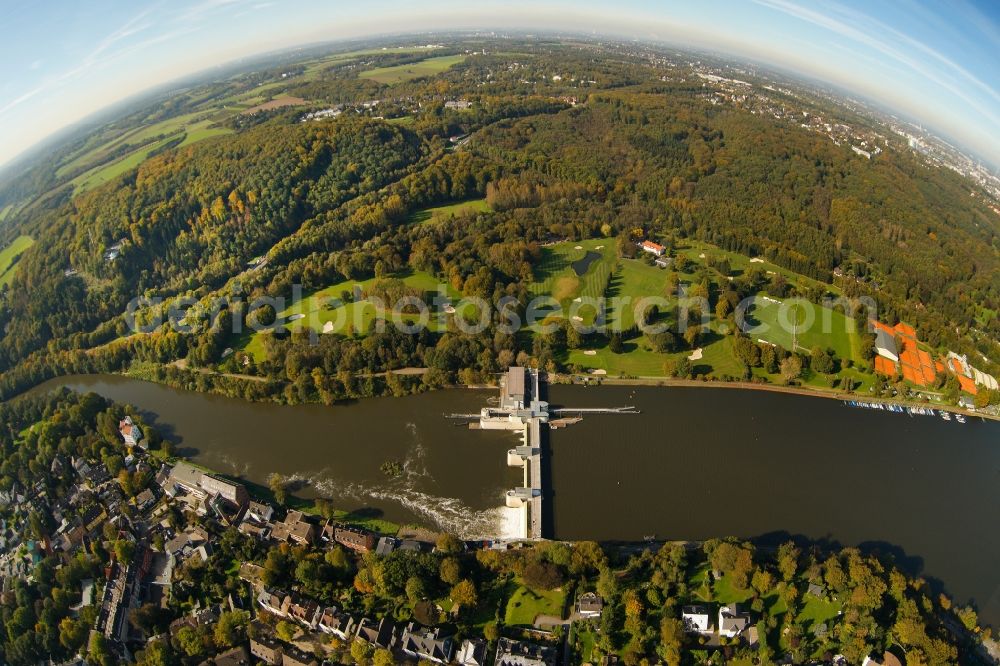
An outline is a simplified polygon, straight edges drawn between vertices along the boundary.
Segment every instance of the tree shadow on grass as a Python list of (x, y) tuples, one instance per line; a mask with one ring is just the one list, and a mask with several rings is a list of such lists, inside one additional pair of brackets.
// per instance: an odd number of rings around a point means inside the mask
[(384, 517), (384, 511), (376, 507), (360, 507), (362, 508), (355, 509), (344, 515), (343, 520), (350, 522), (361, 522), (380, 519)]

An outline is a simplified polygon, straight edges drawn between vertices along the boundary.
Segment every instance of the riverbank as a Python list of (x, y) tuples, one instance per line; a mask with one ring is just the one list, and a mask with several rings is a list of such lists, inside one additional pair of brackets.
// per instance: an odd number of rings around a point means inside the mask
[[(226, 473), (183, 457), (175, 456), (161, 459), (166, 463), (172, 465), (182, 461), (206, 473), (243, 485), (251, 499), (288, 510), (297, 510), (305, 514), (334, 520), (344, 524), (360, 527), (382, 535), (396, 536), (402, 531), (412, 532), (416, 530), (427, 531), (423, 525), (399, 524), (382, 518), (364, 510), (352, 511), (337, 509), (324, 511), (320, 504), (325, 501), (330, 501), (323, 498), (308, 499), (298, 496), (286, 487), (286, 497), (284, 502), (279, 502), (273, 489), (245, 478)], [(286, 485), (292, 485), (292, 480), (285, 480)]]
[[(1000, 414), (992, 414), (981, 411), (968, 411), (956, 406), (929, 402), (870, 396), (798, 386), (789, 386), (740, 381), (698, 380), (661, 377), (619, 377), (603, 376), (552, 374), (549, 378), (550, 383), (556, 384), (629, 386), (686, 387), (721, 388), (754, 391), (763, 391), (838, 400), (842, 402), (853, 400), (898, 405), (904, 407), (931, 407), (937, 410), (996, 421), (1000, 421)], [(586, 382), (572, 381), (577, 377), (583, 378)]]
[[(990, 516), (1000, 511), (995, 475), (1000, 463), (998, 423), (970, 419), (965, 426), (935, 418), (896, 418), (889, 411), (846, 408), (830, 400), (810, 400), (772, 390), (714, 391), (710, 388), (741, 388), (718, 382), (639, 388), (633, 380), (598, 390), (570, 384), (550, 384), (546, 398), (553, 404), (584, 408), (634, 405), (641, 415), (627, 417), (590, 415), (582, 423), (548, 433), (550, 487), (548, 536), (561, 540), (639, 541), (647, 534), (679, 540), (699, 540), (729, 534), (748, 539), (774, 534), (833, 540), (849, 546), (874, 545), (932, 579), (939, 579), (961, 604), (974, 599), (992, 623), (999, 619), (997, 562), (1000, 540), (969, 512)], [(423, 391), (416, 395), (365, 399), (333, 405), (257, 403), (169, 387), (118, 375), (64, 377), (38, 389), (45, 392), (63, 386), (133, 405), (137, 413), (173, 443), (176, 454), (236, 478), (260, 484), (263, 494), (273, 472), (292, 482), (289, 493), (314, 505), (318, 496), (361, 519), (430, 526), (472, 539), (509, 536), (503, 494), (520, 483), (522, 474), (503, 463), (513, 442), (510, 433), (458, 427), (446, 414), (476, 413), (494, 397), (495, 390)], [(404, 473), (389, 479), (380, 468), (387, 461), (398, 461)], [(754, 508), (733, 512), (734, 501)]]

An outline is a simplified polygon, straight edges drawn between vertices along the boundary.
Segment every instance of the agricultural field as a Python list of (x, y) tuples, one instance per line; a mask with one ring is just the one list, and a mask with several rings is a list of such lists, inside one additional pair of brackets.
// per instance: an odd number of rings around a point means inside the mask
[[(290, 331), (307, 326), (319, 332), (343, 334), (364, 334), (372, 320), (379, 314), (385, 315), (387, 325), (392, 325), (391, 314), (367, 299), (345, 302), (342, 296), (343, 292), (354, 293), (357, 287), (364, 293), (371, 289), (377, 279), (372, 278), (361, 281), (347, 280), (324, 288), (303, 296), (301, 301), (293, 303), (277, 313), (278, 320)], [(434, 292), (442, 281), (425, 271), (393, 276), (402, 280), (407, 287), (424, 292)], [(251, 354), (259, 361), (264, 359), (264, 337), (271, 333), (265, 332), (248, 332), (241, 337), (236, 346)], [(427, 327), (432, 330), (442, 330), (447, 324), (446, 318), (433, 311), (434, 303), (429, 301), (427, 306), (432, 309)], [(454, 302), (462, 296), (447, 286), (447, 297)], [(416, 321), (419, 317), (403, 315), (402, 320), (409, 322)]]
[(439, 222), (462, 214), (468, 212), (489, 212), (492, 210), (485, 199), (474, 199), (421, 210), (416, 212), (411, 215), (409, 221), (417, 224)]
[(22, 253), (34, 244), (34, 239), (26, 235), (21, 235), (16, 238), (7, 246), (0, 251), (0, 286), (9, 284), (15, 275), (17, 268), (16, 262)]
[(100, 165), (79, 175), (70, 182), (74, 188), (74, 193), (80, 193), (103, 184), (128, 171), (138, 166), (148, 158), (150, 153), (172, 141), (176, 137), (168, 137), (152, 145), (144, 146), (117, 160), (104, 165)]
[(855, 350), (856, 323), (842, 313), (814, 304), (800, 298), (781, 301), (759, 294), (746, 312), (746, 325), (753, 327), (746, 332), (754, 340), (763, 340), (790, 350), (807, 353), (817, 346), (823, 349), (832, 348), (841, 359), (860, 361)]
[(183, 147), (207, 139), (231, 133), (231, 129), (220, 127), (209, 127), (211, 121), (201, 121), (190, 126), (186, 129), (184, 141), (180, 143), (178, 147)]
[[(306, 65), (302, 74), (292, 79), (296, 81), (309, 81), (317, 78), (329, 67), (351, 60), (360, 56), (382, 54), (402, 54), (426, 52), (429, 50), (425, 47), (411, 47), (404, 46), (398, 47), (358, 50), (349, 52), (337, 53), (311, 62)], [(285, 81), (265, 85), (273, 87), (285, 83)]]
[[(76, 193), (98, 186), (138, 166), (148, 158), (150, 154), (183, 136), (180, 146), (190, 145), (199, 141), (232, 132), (226, 128), (210, 127), (214, 122), (197, 113), (180, 116), (130, 131), (118, 137), (111, 142), (89, 150), (79, 155), (71, 162), (60, 168), (58, 173), (63, 174), (88, 163), (99, 162), (102, 156), (124, 142), (136, 143), (147, 141), (144, 145), (129, 153), (105, 164), (99, 164), (70, 181)], [(167, 135), (158, 141), (153, 139), (161, 135)]]
[(379, 83), (391, 85), (417, 78), (431, 76), (440, 73), (465, 60), (466, 56), (462, 55), (451, 55), (428, 58), (418, 62), (379, 68), (364, 71), (359, 74), (359, 78), (370, 79)]
[(306, 100), (299, 97), (284, 95), (256, 105), (243, 111), (244, 114), (248, 114), (280, 108), (288, 106), (296, 106), (306, 104)]

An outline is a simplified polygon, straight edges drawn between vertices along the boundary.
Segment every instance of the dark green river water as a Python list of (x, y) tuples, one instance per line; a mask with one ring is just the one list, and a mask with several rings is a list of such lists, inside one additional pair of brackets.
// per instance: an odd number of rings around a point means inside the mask
[[(577, 406), (637, 406), (641, 416), (587, 416), (582, 423), (550, 433), (546, 522), (547, 536), (563, 539), (634, 540), (653, 535), (663, 539), (698, 539), (730, 535), (777, 542), (793, 534), (893, 553), (910, 571), (939, 582), (961, 602), (974, 599), (985, 622), (1000, 625), (1000, 424), (970, 418), (968, 424), (845, 407), (837, 400), (720, 388), (551, 386), (548, 398), (554, 404)], [(444, 413), (476, 413), (495, 392), (452, 389), (401, 398), (378, 398), (335, 407), (258, 404), (179, 390), (127, 378), (97, 375), (60, 378), (36, 390), (64, 385), (135, 405), (178, 445), (178, 451), (207, 466), (262, 484), (273, 471), (292, 479), (299, 495), (330, 497), (345, 509), (368, 508), (396, 521), (425, 523), (470, 537), (501, 536), (515, 530), (511, 513), (502, 508), (502, 492), (518, 484), (520, 471), (505, 467), (505, 451), (516, 442), (512, 433), (470, 430), (444, 418)], [(387, 459), (403, 462), (404, 474), (390, 481), (378, 469)]]

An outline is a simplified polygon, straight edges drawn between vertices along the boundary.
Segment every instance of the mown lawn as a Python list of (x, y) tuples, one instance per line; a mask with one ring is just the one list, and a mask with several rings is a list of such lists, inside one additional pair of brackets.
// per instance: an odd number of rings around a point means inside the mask
[(753, 339), (761, 339), (793, 351), (793, 332), (796, 351), (809, 353), (815, 345), (824, 349), (832, 348), (840, 359), (859, 361), (855, 356), (856, 323), (840, 312), (811, 303), (801, 298), (789, 299), (776, 303), (759, 294), (746, 312), (746, 325), (753, 327), (746, 332)]
[(666, 296), (664, 292), (667, 275), (667, 271), (638, 259), (620, 259), (616, 269), (611, 276), (606, 293), (608, 300), (608, 322), (615, 330), (627, 330), (635, 324), (635, 308), (643, 299), (653, 297), (662, 298)]
[(691, 239), (687, 239), (677, 248), (677, 254), (685, 256), (696, 264), (705, 264), (710, 260), (727, 259), (732, 270), (731, 276), (737, 277), (755, 266), (767, 272), (783, 275), (792, 284), (802, 287), (821, 287), (834, 293), (839, 293), (840, 289), (835, 286), (824, 283), (779, 266), (762, 257), (756, 257), (762, 261), (752, 261), (749, 256), (725, 250), (711, 244)]
[(670, 355), (657, 353), (651, 350), (646, 343), (644, 338), (638, 338), (624, 343), (625, 353), (617, 354), (611, 352), (606, 343), (595, 349), (595, 355), (588, 355), (582, 350), (571, 350), (568, 355), (568, 362), (574, 364), (583, 369), (603, 369), (608, 377), (617, 377), (623, 374), (631, 376), (650, 377), (664, 376), (664, 363)]
[(451, 55), (428, 58), (418, 62), (386, 67), (376, 68), (359, 73), (359, 78), (364, 78), (389, 85), (417, 78), (435, 75), (465, 60), (466, 55)]
[(837, 616), (843, 607), (839, 602), (823, 599), (810, 594), (803, 595), (804, 603), (795, 624), (812, 626), (819, 623), (828, 622)]
[[(612, 273), (617, 263), (617, 259), (614, 239), (606, 238), (561, 243), (542, 248), (542, 258), (534, 268), (534, 280), (528, 289), (534, 296), (549, 296), (559, 301), (566, 310), (575, 298), (599, 299), (604, 296)], [(573, 263), (586, 261), (589, 254), (592, 259), (580, 276), (574, 268)]]
[[(387, 326), (393, 325), (392, 315), (369, 300), (343, 302), (341, 296), (345, 291), (353, 295), (357, 286), (365, 293), (376, 281), (375, 277), (364, 280), (346, 280), (302, 296), (301, 301), (293, 302), (291, 296), (285, 301), (289, 304), (276, 314), (285, 328), (291, 331), (307, 326), (321, 333), (328, 322), (332, 324), (331, 333), (364, 335), (375, 316), (381, 314), (385, 316)], [(391, 276), (400, 279), (409, 287), (424, 292), (435, 292), (439, 285), (445, 284), (448, 298), (454, 301), (462, 296), (432, 274), (424, 272), (413, 272)], [(270, 332), (245, 332), (234, 346), (253, 355), (258, 362), (264, 359), (264, 339)], [(447, 323), (447, 316), (438, 316), (433, 301), (427, 301), (430, 316), (427, 325), (430, 330), (443, 330)], [(400, 318), (407, 322), (417, 321), (420, 317), (405, 315)]]
[(414, 124), (417, 118), (413, 115), (407, 115), (405, 116), (401, 116), (399, 117), (386, 119), (386, 122), (390, 124), (404, 126), (409, 126)]
[(506, 607), (505, 618), (505, 624), (509, 626), (532, 626), (536, 617), (540, 615), (549, 615), (561, 617), (565, 600), (565, 593), (562, 589), (535, 591), (521, 584), (511, 596)]
[(749, 589), (743, 589), (735, 588), (732, 584), (729, 576), (723, 576), (713, 582), (712, 591), (713, 600), (721, 604), (744, 603), (748, 601), (753, 595), (753, 591)]

